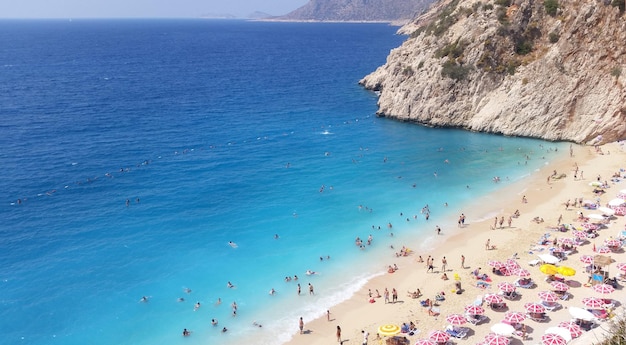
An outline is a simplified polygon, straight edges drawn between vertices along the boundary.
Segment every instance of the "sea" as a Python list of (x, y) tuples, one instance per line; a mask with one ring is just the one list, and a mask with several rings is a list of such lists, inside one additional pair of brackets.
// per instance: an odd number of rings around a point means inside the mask
[(309, 23), (283, 23), (234, 20), (166, 19), (83, 19), (75, 20), (0, 20), (0, 29), (0, 209), (0, 342), (4, 344), (44, 345), (177, 344), (283, 344), (297, 333), (299, 316), (307, 323), (350, 297), (393, 262), (394, 253), (404, 244), (417, 252), (437, 247), (436, 224), (445, 234), (454, 234), (459, 213), (465, 213), (469, 222), (494, 215), (468, 213), (474, 201), (539, 172), (548, 161), (560, 158), (568, 144), (423, 126), (377, 117), (377, 95), (360, 87), (358, 81), (384, 63), (389, 52), (408, 38), (387, 24)]

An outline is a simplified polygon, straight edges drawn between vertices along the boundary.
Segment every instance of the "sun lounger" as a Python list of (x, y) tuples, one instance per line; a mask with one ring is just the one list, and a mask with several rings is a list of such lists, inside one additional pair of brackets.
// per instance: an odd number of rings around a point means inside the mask
[(484, 315), (474, 315), (466, 314), (466, 320), (470, 323), (474, 325), (478, 325), (479, 324), (487, 319)]
[(531, 288), (536, 284), (529, 278), (518, 278), (514, 283), (516, 287), (524, 288), (527, 289)]
[(548, 302), (542, 301), (541, 304), (543, 305), (545, 309), (549, 311), (553, 311), (560, 308), (562, 306), (558, 303), (554, 302)]
[(451, 325), (447, 326), (445, 331), (451, 336), (455, 338), (461, 339), (465, 339), (467, 337), (468, 331), (470, 329), (463, 327), (459, 327)]
[(541, 263), (541, 261), (537, 259), (535, 259), (530, 261), (527, 263), (531, 266), (536, 266)]
[(547, 315), (546, 317), (545, 313), (529, 313), (525, 316), (527, 316), (527, 318), (537, 322), (544, 322), (548, 320)]

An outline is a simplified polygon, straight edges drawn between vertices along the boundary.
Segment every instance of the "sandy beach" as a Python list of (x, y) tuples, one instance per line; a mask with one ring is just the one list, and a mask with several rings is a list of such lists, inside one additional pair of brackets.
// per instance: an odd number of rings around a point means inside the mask
[[(470, 329), (464, 339), (450, 338), (451, 342), (458, 344), (475, 344), (483, 341), (493, 325), (502, 321), (507, 310), (525, 313), (524, 304), (531, 302), (540, 302), (539, 292), (553, 290), (544, 273), (530, 263), (538, 258), (537, 254), (548, 254), (556, 238), (573, 238), (572, 229), (565, 232), (554, 230), (559, 224), (569, 224), (580, 229), (579, 214), (599, 213), (574, 204), (574, 199), (593, 200), (599, 199), (603, 206), (616, 197), (620, 189), (626, 189), (625, 172), (619, 170), (626, 167), (626, 152), (617, 142), (600, 147), (601, 153), (593, 147), (573, 146), (572, 155), (559, 161), (551, 162), (531, 177), (477, 201), (471, 209), (459, 209), (457, 213), (467, 215), (465, 225), (453, 235), (443, 233), (445, 241), (432, 252), (412, 253), (406, 257), (394, 258), (399, 270), (373, 279), (350, 299), (332, 308), (329, 317), (305, 321), (303, 334), (298, 334), (298, 319), (293, 322), (294, 335), (289, 345), (310, 345), (339, 343), (336, 336), (337, 325), (341, 327), (341, 344), (363, 344), (363, 331), (369, 333), (369, 344), (385, 343), (384, 338), (376, 339), (379, 326), (389, 324), (415, 323), (417, 330), (411, 335), (403, 334), (413, 345), (419, 339), (427, 338), (432, 330), (444, 330), (449, 324), (445, 318), (451, 314), (464, 314), (464, 308), (486, 294), (499, 292), (498, 283), (505, 282), (513, 283), (519, 276), (502, 276), (493, 274), (489, 261), (496, 260), (504, 262), (511, 258), (529, 272), (536, 286), (526, 289), (517, 287), (520, 298), (505, 301), (509, 308), (502, 310), (493, 310), (483, 301), (485, 321), (477, 325), (467, 323), (461, 326)], [(625, 226), (626, 220), (623, 216), (613, 216), (605, 229), (598, 230), (599, 237), (587, 240), (557, 265), (572, 267), (576, 275), (564, 277), (571, 298), (558, 301), (559, 306), (553, 311), (546, 311), (548, 322), (539, 322), (527, 319), (522, 322), (526, 327), (526, 337), (519, 334), (510, 337), (510, 344), (541, 344), (541, 339), (547, 329), (573, 319), (568, 309), (572, 307), (584, 307), (581, 300), (586, 297), (599, 297), (622, 301), (626, 295), (626, 290), (620, 285), (613, 293), (601, 295), (587, 284), (586, 264), (580, 260), (581, 255), (595, 255), (594, 249), (603, 245), (606, 239), (615, 238)], [(598, 341), (610, 321), (597, 321), (599, 326), (572, 340), (568, 344), (587, 344)], [(626, 255), (622, 250), (606, 254), (616, 261), (607, 267), (611, 278), (621, 273), (615, 264), (626, 261)], [(446, 300), (438, 302), (433, 309), (439, 312), (438, 316), (429, 315), (428, 308), (420, 305), (420, 299), (433, 298), (442, 291)], [(382, 294), (385, 289), (398, 291), (398, 302), (385, 304), (384, 298), (375, 296), (377, 290)], [(609, 181), (604, 194), (595, 195), (590, 183), (596, 181), (599, 175), (601, 182)], [(478, 281), (472, 273), (478, 268), (491, 279), (482, 288), (477, 286)], [(503, 225), (493, 229), (495, 218), (479, 222), (475, 220), (498, 211), (497, 218), (504, 217)], [(419, 255), (425, 260), (431, 255), (434, 260), (434, 272), (428, 272), (426, 262), (418, 262)], [(441, 280), (443, 256), (447, 260), (446, 274), (450, 280)], [(460, 279), (462, 294), (455, 294), (455, 274)], [(617, 302), (610, 315), (620, 315), (623, 307)], [(421, 290), (422, 296), (418, 298), (409, 297), (408, 291)], [(508, 219), (517, 209), (519, 213), (508, 227)], [(616, 183), (611, 180), (614, 173), (622, 175)], [(548, 239), (546, 245), (538, 244), (543, 235)], [(555, 170), (558, 176), (565, 174), (563, 178), (549, 178)], [(404, 243), (407, 248), (419, 247), (416, 243)], [(370, 303), (369, 290), (373, 292), (374, 303)], [(465, 256), (465, 267), (461, 267), (461, 256)], [(495, 249), (486, 249), (487, 240)], [(576, 165), (579, 170), (574, 178)]]

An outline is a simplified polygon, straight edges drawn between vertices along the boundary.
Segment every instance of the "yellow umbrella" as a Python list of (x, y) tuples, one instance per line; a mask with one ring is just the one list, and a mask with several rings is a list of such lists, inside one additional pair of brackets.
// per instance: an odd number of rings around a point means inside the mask
[(559, 273), (557, 267), (553, 265), (549, 264), (544, 264), (540, 266), (540, 271), (545, 274), (549, 275), (553, 275)]
[(562, 275), (565, 276), (571, 276), (575, 275), (576, 271), (573, 268), (565, 266), (560, 266), (557, 268), (557, 272)]
[(400, 333), (401, 330), (399, 326), (394, 324), (384, 324), (386, 325), (381, 325), (378, 329), (378, 333), (382, 336), (393, 336), (399, 333)]

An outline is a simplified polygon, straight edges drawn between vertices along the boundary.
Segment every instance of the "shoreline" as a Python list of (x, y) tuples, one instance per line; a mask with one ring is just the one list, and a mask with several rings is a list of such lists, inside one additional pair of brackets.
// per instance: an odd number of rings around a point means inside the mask
[[(467, 225), (436, 243), (432, 251), (414, 253), (407, 257), (396, 258), (399, 268), (397, 272), (376, 277), (369, 281), (349, 299), (333, 307), (330, 311), (330, 322), (325, 316), (305, 322), (305, 334), (297, 334), (297, 321), (293, 323), (294, 335), (285, 345), (326, 344), (337, 341), (335, 331), (337, 326), (342, 327), (342, 344), (362, 344), (362, 329), (370, 333), (370, 343), (374, 343), (379, 325), (391, 323), (400, 325), (404, 322), (414, 321), (419, 333), (408, 337), (412, 342), (421, 338), (426, 338), (431, 330), (444, 329), (446, 325), (445, 316), (454, 313), (463, 313), (463, 306), (470, 304), (479, 296), (487, 292), (498, 292), (493, 283), (488, 290), (478, 289), (473, 283), (470, 272), (478, 267), (489, 273), (488, 259), (504, 260), (516, 253), (521, 266), (529, 270), (538, 286), (531, 290), (520, 289), (523, 294), (521, 301), (508, 302), (512, 310), (522, 311), (521, 306), (525, 302), (537, 300), (536, 293), (550, 287), (542, 279), (541, 273), (526, 264), (536, 256), (527, 253), (534, 241), (547, 232), (546, 226), (556, 226), (560, 213), (564, 218), (563, 223), (572, 223), (575, 216), (574, 208), (559, 210), (567, 199), (578, 197), (589, 197), (590, 188), (587, 184), (598, 174), (608, 178), (619, 167), (619, 162), (626, 162), (626, 154), (614, 143), (604, 145), (602, 149), (615, 155), (597, 155), (592, 147), (575, 146), (573, 157), (565, 157), (547, 164), (527, 178), (512, 183), (479, 199), (469, 210), (457, 210), (459, 214), (464, 213), (468, 220)], [(459, 343), (480, 342), (489, 331), (489, 327), (500, 320), (504, 314), (489, 310), (485, 313), (490, 319), (490, 323), (469, 327), (472, 331), (467, 339)], [(417, 301), (428, 297), (432, 298), (440, 292), (446, 293), (446, 301), (441, 302), (439, 317), (430, 316)], [(556, 325), (558, 321), (569, 320), (567, 310), (560, 312), (550, 323), (538, 324), (528, 320), (531, 338), (539, 339), (548, 325)], [(369, 303), (368, 290), (383, 292), (385, 288), (398, 290), (398, 302), (387, 305), (382, 298), (374, 298), (375, 303)], [(510, 229), (505, 220), (503, 229), (492, 230), (493, 220), (487, 216), (495, 213), (506, 218), (519, 208), (521, 215), (513, 219)], [(416, 262), (420, 255), (425, 261), (428, 255), (434, 256), (434, 273), (426, 273), (425, 263)], [(459, 274), (464, 292), (460, 295), (450, 293), (454, 288), (454, 274)], [(583, 179), (573, 180), (572, 173), (574, 162), (586, 173)], [(626, 183), (622, 182), (621, 187), (609, 189), (602, 201), (606, 203), (620, 189), (626, 188)], [(564, 179), (546, 182), (546, 178), (553, 170), (567, 175)], [(445, 255), (448, 265), (446, 272), (450, 280), (441, 280), (441, 260)], [(407, 292), (420, 288), (423, 296), (418, 299), (407, 297)], [(575, 259), (569, 259), (564, 264), (574, 267), (580, 272), (582, 263)], [(624, 218), (617, 216), (612, 228), (623, 227)], [(600, 239), (614, 235), (614, 230), (602, 230)], [(578, 255), (582, 253), (589, 254), (591, 245), (581, 246)], [(485, 243), (488, 238), (497, 250), (485, 250)], [(501, 281), (512, 281), (514, 277), (495, 277), (494, 283)], [(542, 217), (545, 222), (539, 225), (531, 221), (535, 217)], [(577, 294), (571, 303), (580, 303), (582, 292)], [(466, 257), (465, 268), (460, 268), (461, 254)], [(573, 280), (584, 280), (584, 273), (577, 273)], [(419, 248), (419, 243), (405, 243), (408, 248)], [(554, 232), (557, 237), (567, 237), (568, 233)], [(529, 203), (521, 203), (524, 195)]]

